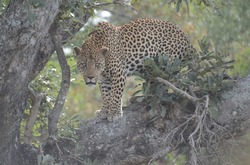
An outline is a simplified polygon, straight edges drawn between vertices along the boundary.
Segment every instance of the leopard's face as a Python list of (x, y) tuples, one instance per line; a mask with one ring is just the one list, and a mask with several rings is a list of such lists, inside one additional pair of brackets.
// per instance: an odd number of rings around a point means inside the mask
[(77, 63), (77, 67), (79, 71), (83, 76), (85, 83), (90, 86), (92, 85), (96, 85), (96, 84), (100, 78), (102, 72), (105, 68), (105, 57), (104, 57), (108, 50), (108, 48), (104, 47), (103, 47), (100, 49), (91, 49), (91, 47), (84, 48), (86, 47), (84, 46), (80, 48), (78, 47), (74, 47), (75, 52), (76, 56)]

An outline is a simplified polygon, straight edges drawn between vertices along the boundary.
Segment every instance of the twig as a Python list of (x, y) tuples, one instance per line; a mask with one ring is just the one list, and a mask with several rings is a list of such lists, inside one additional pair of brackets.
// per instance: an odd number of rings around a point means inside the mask
[(59, 152), (59, 156), (62, 157), (63, 153), (58, 144), (57, 140), (55, 139), (54, 139), (56, 146)]
[(65, 57), (65, 55), (61, 46), (61, 41), (60, 39), (56, 37), (55, 28), (56, 30), (55, 25), (52, 25), (50, 33), (54, 47), (56, 51), (59, 63), (61, 68), (62, 78), (60, 89), (54, 106), (49, 115), (48, 125), (49, 135), (52, 136), (56, 134), (57, 132), (57, 125), (63, 106), (69, 89), (70, 83), (70, 69), (67, 63), (67, 61)]

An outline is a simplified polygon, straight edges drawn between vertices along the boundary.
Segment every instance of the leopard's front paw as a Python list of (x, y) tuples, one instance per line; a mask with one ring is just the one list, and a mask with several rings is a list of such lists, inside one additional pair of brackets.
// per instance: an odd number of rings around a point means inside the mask
[(111, 112), (101, 110), (97, 110), (95, 113), (95, 116), (98, 118), (102, 119), (106, 119), (110, 122), (112, 122), (122, 117), (123, 116), (123, 112), (121, 111), (113, 113)]
[(103, 110), (97, 110), (95, 113), (96, 118), (105, 119), (108, 117), (108, 112)]
[(121, 111), (115, 113), (111, 113), (107, 116), (107, 120), (110, 122), (112, 122), (122, 117), (123, 116), (123, 112)]

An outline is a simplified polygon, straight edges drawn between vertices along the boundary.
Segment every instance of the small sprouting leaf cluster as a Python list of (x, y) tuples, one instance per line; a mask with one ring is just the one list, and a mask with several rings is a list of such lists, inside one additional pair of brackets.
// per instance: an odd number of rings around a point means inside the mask
[(163, 117), (166, 113), (166, 109), (165, 105), (170, 105), (168, 103), (184, 100), (169, 88), (165, 87), (162, 83), (157, 82), (155, 78), (160, 77), (168, 81), (173, 84), (178, 88), (189, 93), (191, 88), (192, 92), (198, 97), (208, 94), (215, 104), (218, 99), (218, 95), (221, 91), (230, 86), (234, 84), (232, 79), (225, 79), (227, 71), (233, 68), (233, 61), (228, 61), (228, 55), (222, 55), (221, 53), (217, 52), (210, 51), (210, 44), (205, 37), (199, 43), (201, 51), (194, 54), (189, 54), (190, 59), (186, 60), (175, 59), (171, 59), (169, 55), (162, 55), (155, 59), (146, 59), (144, 63), (145, 72), (139, 74), (145, 81), (142, 85), (143, 98), (149, 102), (150, 110), (150, 114), (154, 114), (159, 113)]

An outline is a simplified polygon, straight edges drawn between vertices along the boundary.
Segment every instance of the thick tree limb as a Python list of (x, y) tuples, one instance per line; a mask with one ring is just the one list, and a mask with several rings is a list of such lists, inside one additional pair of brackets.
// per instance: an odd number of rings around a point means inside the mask
[[(85, 159), (96, 160), (99, 164), (110, 165), (138, 164), (152, 161), (168, 153), (179, 149), (184, 144), (190, 143), (191, 136), (196, 148), (191, 148), (192, 153), (190, 156), (196, 155), (199, 148), (211, 146), (221, 140), (237, 137), (247, 133), (250, 127), (250, 76), (238, 81), (232, 89), (221, 94), (221, 100), (218, 104), (220, 115), (214, 118), (208, 114), (204, 116), (203, 124), (197, 120), (200, 115), (191, 113), (195, 107), (191, 103), (183, 104), (174, 103), (168, 106), (168, 115), (164, 118), (157, 116), (152, 117), (147, 111), (148, 107), (146, 102), (139, 103), (135, 102), (124, 110), (124, 117), (112, 123), (104, 121), (101, 122), (95, 119), (92, 119), (81, 125), (80, 130), (78, 133), (79, 141), (75, 146), (71, 143), (62, 141), (59, 147), (68, 145), (65, 150), (61, 148), (62, 152), (61, 159), (75, 162), (80, 164), (76, 159), (83, 161)], [(56, 156), (57, 151), (52, 149), (54, 148), (48, 144), (50, 151), (49, 153)], [(200, 163), (200, 158), (196, 156), (197, 160), (192, 159), (196, 164)], [(202, 130), (197, 133), (197, 126)]]

